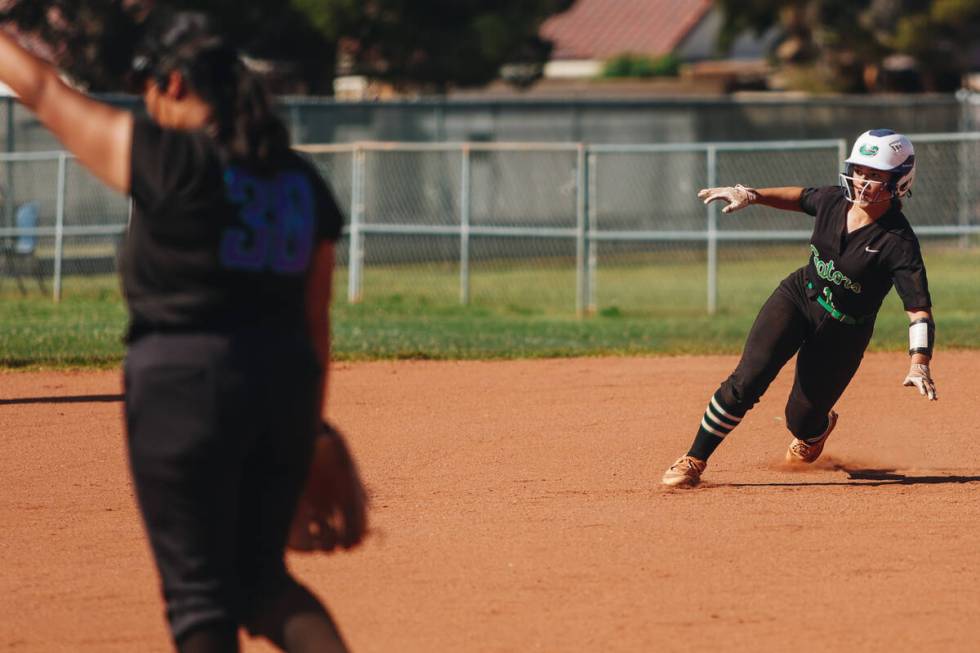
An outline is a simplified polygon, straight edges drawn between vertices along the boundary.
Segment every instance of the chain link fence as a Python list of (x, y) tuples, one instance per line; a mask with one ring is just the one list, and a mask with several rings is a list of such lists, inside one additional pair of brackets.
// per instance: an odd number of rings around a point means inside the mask
[[(432, 300), (514, 307), (541, 306), (582, 314), (616, 307), (676, 305), (678, 297), (701, 297), (696, 310), (715, 312), (731, 290), (724, 287), (724, 266), (751, 264), (784, 251), (799, 252), (801, 264), (813, 219), (803, 214), (751, 207), (732, 217), (721, 215), (717, 203), (705, 206), (695, 198), (698, 188), (739, 183), (755, 186), (833, 185), (848, 143), (835, 139), (779, 142), (634, 145), (589, 145), (578, 143), (368, 143), (301, 147), (328, 179), (348, 220), (337, 258), (349, 302), (380, 296), (424, 296)], [(129, 214), (128, 200), (104, 188), (69, 155), (61, 152), (0, 154), (0, 179), (10, 179), (0, 234), (4, 257), (0, 280), (37, 285), (59, 299), (65, 278), (114, 273)], [(975, 173), (980, 155), (980, 132), (910, 135), (916, 147), (918, 177), (907, 210), (921, 239), (937, 238), (968, 246), (980, 232), (980, 191)], [(35, 224), (20, 223), (21, 207), (36, 202)]]
[[(807, 242), (813, 219), (803, 214), (751, 207), (733, 217), (721, 216), (717, 202), (705, 207), (695, 198), (698, 188), (739, 183), (756, 186), (835, 185), (840, 164), (848, 150), (844, 140), (669, 145), (499, 144), (376, 144), (304, 146), (349, 205), (348, 244), (342, 258), (347, 272), (347, 299), (353, 303), (375, 294), (392, 293), (392, 278), (409, 289), (426, 288), (444, 298), (450, 290), (446, 279), (455, 276), (459, 301), (518, 305), (534, 292), (536, 302), (586, 313), (642, 301), (652, 305), (674, 305), (680, 295), (700, 294), (709, 314), (719, 309), (719, 265), (752, 262)], [(977, 180), (973, 174), (980, 145), (980, 133), (912, 135), (917, 150), (919, 176), (908, 208), (921, 238), (960, 238), (963, 245), (980, 230)], [(331, 174), (349, 164), (341, 179)], [(637, 294), (635, 284), (647, 287)], [(635, 276), (636, 284), (622, 282)]]
[(9, 184), (3, 198), (3, 219), (0, 223), (0, 284), (10, 279), (23, 289), (25, 282), (46, 291), (48, 283), (55, 300), (60, 299), (63, 280), (67, 277), (115, 272), (117, 253), (125, 232), (129, 213), (129, 200), (108, 189), (70, 155), (63, 152), (0, 153), (0, 178), (7, 179)]

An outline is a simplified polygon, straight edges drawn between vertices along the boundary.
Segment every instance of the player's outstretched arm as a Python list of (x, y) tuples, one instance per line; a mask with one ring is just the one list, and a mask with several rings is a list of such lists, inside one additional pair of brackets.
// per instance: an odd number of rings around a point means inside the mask
[(906, 312), (910, 319), (909, 340), (909, 352), (911, 359), (910, 370), (903, 381), (903, 385), (914, 387), (919, 390), (920, 394), (930, 400), (936, 400), (937, 396), (935, 383), (932, 378), (929, 365), (932, 357), (935, 334), (935, 327), (931, 312), (927, 309), (919, 309)]
[(726, 202), (721, 211), (726, 214), (739, 210), (753, 204), (758, 204), (786, 210), (802, 211), (800, 200), (803, 191), (803, 187), (782, 187), (755, 189), (738, 184), (731, 187), (706, 188), (699, 191), (698, 196), (705, 204), (718, 200)]
[(16, 93), (20, 102), (34, 114), (89, 170), (110, 187), (123, 193), (128, 193), (130, 184), (130, 167), (133, 118), (130, 112), (93, 99), (65, 84), (53, 67), (24, 49), (7, 34), (0, 32), (0, 79)]

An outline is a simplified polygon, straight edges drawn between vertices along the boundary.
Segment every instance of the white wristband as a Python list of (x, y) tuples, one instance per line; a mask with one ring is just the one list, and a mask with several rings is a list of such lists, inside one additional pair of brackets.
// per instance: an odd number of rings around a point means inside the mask
[(921, 322), (910, 325), (909, 329), (909, 348), (913, 351), (919, 349), (928, 349), (929, 345), (928, 329), (929, 325), (925, 322)]

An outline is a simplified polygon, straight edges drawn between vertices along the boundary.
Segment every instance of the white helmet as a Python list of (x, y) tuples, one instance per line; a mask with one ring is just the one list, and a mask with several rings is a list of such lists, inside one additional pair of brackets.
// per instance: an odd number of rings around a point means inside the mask
[(914, 149), (911, 142), (908, 138), (889, 129), (874, 129), (861, 134), (855, 142), (850, 156), (845, 161), (844, 171), (840, 176), (840, 181), (849, 202), (862, 201), (871, 203), (879, 201), (880, 187), (876, 190), (873, 197), (864, 197), (864, 189), (859, 193), (860, 197), (854, 197), (853, 168), (858, 165), (890, 173), (890, 180), (883, 186), (891, 193), (891, 197), (899, 198), (909, 196), (915, 173), (915, 160)]

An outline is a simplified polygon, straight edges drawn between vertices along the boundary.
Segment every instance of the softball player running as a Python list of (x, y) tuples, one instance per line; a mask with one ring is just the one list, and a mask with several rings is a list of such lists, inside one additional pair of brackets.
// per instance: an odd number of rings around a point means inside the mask
[(287, 131), (273, 112), (268, 94), (202, 14), (178, 13), (162, 19), (150, 33), (134, 68), (150, 119), (96, 101), (63, 84), (55, 70), (0, 34), (0, 77), (85, 166), (110, 187), (132, 196), (135, 208), (120, 265), (131, 321), (125, 370), (125, 412), (131, 469), (140, 507), (161, 580), (168, 619), (176, 648), (181, 652), (238, 651), (239, 626), (287, 651), (340, 651), (346, 648), (324, 606), (287, 572), (283, 556), (290, 524), (310, 463), (321, 406), (329, 346), (328, 316), (334, 249), (342, 217), (328, 188), (313, 168), (290, 150)]
[(797, 355), (794, 383), (785, 408), (786, 423), (793, 436), (786, 455), (788, 462), (811, 463), (818, 459), (839, 417), (832, 409), (856, 372), (873, 332), (875, 318), (885, 296), (894, 284), (911, 322), (909, 332), (911, 366), (903, 385), (914, 386), (931, 401), (937, 398), (929, 367), (935, 332), (925, 268), (917, 238), (902, 211), (901, 198), (909, 196), (915, 175), (915, 157), (912, 143), (904, 136), (883, 128), (861, 133), (845, 163), (839, 186), (816, 188), (789, 187), (756, 189), (740, 186), (702, 189), (697, 196), (706, 203), (718, 200), (726, 202), (721, 212), (730, 213), (752, 204), (805, 212), (815, 217), (808, 263), (783, 280), (762, 308), (751, 328), (738, 366), (711, 397), (690, 450), (667, 469), (661, 481), (667, 486), (690, 487), (698, 484), (710, 456), (764, 394), (770, 383), (793, 355)]

